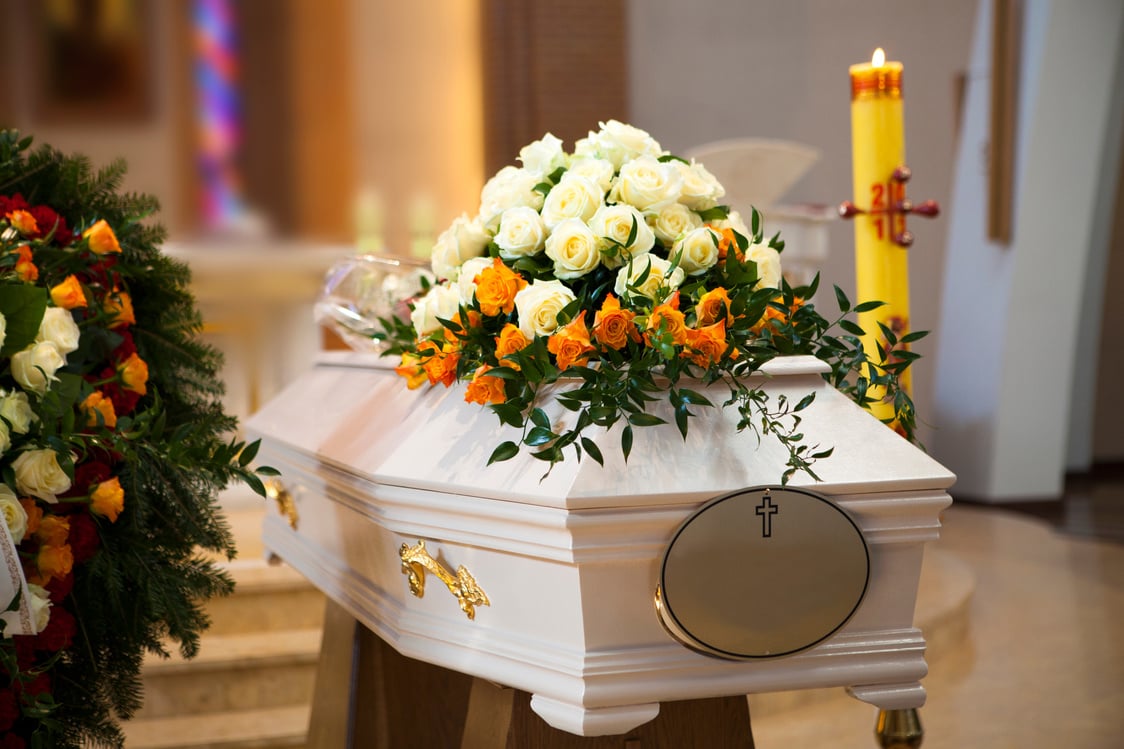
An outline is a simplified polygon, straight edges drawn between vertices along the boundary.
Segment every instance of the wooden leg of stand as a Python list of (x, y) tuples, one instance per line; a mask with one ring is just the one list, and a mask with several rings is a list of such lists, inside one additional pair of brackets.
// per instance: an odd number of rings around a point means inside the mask
[(358, 647), (357, 639), (360, 627), (347, 611), (329, 599), (326, 606), (320, 658), (317, 669), (307, 744), (312, 749), (335, 749), (352, 746), (352, 726), (354, 710), (356, 658)]
[(505, 749), (512, 719), (516, 690), (499, 686), (477, 678), (473, 681), (460, 749)]
[(898, 710), (879, 710), (875, 733), (881, 749), (917, 749), (921, 746), (924, 736), (917, 709), (902, 709)]

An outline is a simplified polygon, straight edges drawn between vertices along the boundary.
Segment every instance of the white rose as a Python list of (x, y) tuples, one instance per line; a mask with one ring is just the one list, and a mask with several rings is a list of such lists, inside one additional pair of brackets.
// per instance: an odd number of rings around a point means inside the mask
[(737, 211), (730, 211), (726, 219), (709, 222), (709, 225), (718, 230), (729, 228), (748, 240), (752, 240), (752, 234)]
[(65, 359), (53, 342), (40, 342), (32, 344), (25, 349), (13, 355), (11, 359), (11, 371), (13, 376), (24, 389), (43, 395), (47, 390), (49, 383), (58, 379), (55, 375), (57, 369), (65, 365)]
[(624, 163), (641, 156), (659, 157), (664, 152), (659, 144), (646, 131), (611, 119), (608, 123), (599, 123), (601, 130), (596, 133), (590, 132), (588, 137), (575, 143), (575, 155), (584, 157), (589, 156), (606, 159), (612, 163), (615, 169), (620, 169)]
[(781, 286), (782, 272), (779, 252), (763, 243), (749, 245), (746, 251), (746, 259), (755, 262), (757, 267), (758, 281), (754, 288), (757, 289), (766, 287), (779, 289)]
[[(602, 263), (609, 268), (616, 268), (628, 261), (650, 251), (655, 242), (655, 236), (642, 215), (634, 207), (624, 204), (601, 207), (590, 220), (589, 229), (598, 237), (599, 249), (603, 252), (613, 247), (618, 247), (618, 252), (614, 255), (602, 255)], [(636, 235), (631, 245), (627, 245), (634, 223), (636, 227)]]
[(559, 168), (565, 166), (567, 157), (562, 147), (562, 141), (548, 132), (543, 138), (524, 147), (520, 150), (519, 157), (524, 169), (545, 176), (549, 175)]
[[(460, 302), (466, 306), (472, 303), (477, 285), (475, 279), (481, 271), (493, 265), (493, 258), (486, 256), (468, 259), (461, 268), (457, 284)], [(448, 319), (447, 315), (443, 316)]]
[(545, 242), (546, 254), (554, 263), (554, 274), (558, 279), (567, 280), (576, 279), (589, 273), (600, 264), (601, 256), (598, 239), (586, 224), (581, 219), (571, 218), (559, 222)]
[(607, 160), (593, 157), (579, 157), (571, 160), (569, 172), (586, 178), (598, 185), (604, 191), (608, 191), (613, 177), (616, 171), (612, 163)]
[(539, 212), (527, 205), (508, 209), (502, 215), (498, 231), (494, 239), (502, 258), (509, 260), (538, 253), (544, 246), (546, 234), (546, 226)]
[(6, 422), (0, 420), (0, 457), (10, 448), (11, 444), (9, 427)]
[(605, 195), (598, 185), (583, 176), (567, 172), (551, 190), (544, 203), (542, 210), (542, 219), (548, 230), (552, 231), (563, 220), (574, 218), (585, 221), (592, 217), (602, 203)]
[[(649, 252), (637, 260), (622, 267), (618, 273), (614, 289), (617, 295), (622, 297), (636, 293), (654, 301), (659, 301), (657, 297), (661, 286), (665, 286), (672, 291), (678, 288), (685, 279), (685, 272), (678, 267), (672, 272), (670, 262)], [(636, 292), (629, 289), (629, 285), (635, 285), (637, 280), (649, 267), (650, 269), (643, 283), (639, 284)]]
[(528, 206), (537, 210), (541, 209), (544, 198), (543, 194), (535, 190), (535, 186), (543, 181), (543, 175), (513, 166), (506, 166), (490, 179), (482, 189), (479, 217), (484, 226), (490, 229), (494, 229), (504, 211), (517, 206)]
[(46, 628), (50, 619), (50, 610), (52, 605), (49, 592), (41, 586), (32, 583), (28, 583), (29, 600), (31, 613), (35, 621), (35, 626), (36, 632), (43, 632)]
[(416, 302), (414, 309), (411, 313), (411, 321), (419, 338), (424, 337), (442, 328), (438, 318), (448, 320), (458, 313), (460, 302), (460, 294), (459, 289), (448, 285), (439, 285), (431, 288), (427, 294)]
[(681, 203), (673, 203), (660, 209), (654, 218), (652, 227), (656, 237), (667, 246), (672, 245), (686, 234), (691, 231), (702, 226), (703, 222), (699, 215)]
[(26, 434), (30, 427), (31, 422), (38, 418), (31, 409), (26, 393), (20, 392), (6, 393), (0, 389), (0, 418), (7, 422), (13, 432), (20, 434)]
[(467, 214), (462, 214), (438, 238), (432, 252), (431, 259), (432, 270), (437, 277), (443, 279), (454, 279), (461, 265), (467, 260), (484, 254), (489, 240), (489, 235), (478, 220), (468, 218)]
[(0, 348), (2, 348), (6, 337), (6, 319), (4, 315), (0, 312)]
[(57, 502), (56, 495), (71, 489), (71, 480), (59, 465), (56, 453), (48, 448), (24, 451), (13, 461), (12, 466), (15, 472), (16, 489), (20, 494), (34, 496), (51, 503)]
[(708, 227), (700, 227), (690, 232), (674, 245), (670, 254), (672, 258), (679, 256), (679, 266), (687, 275), (700, 275), (716, 264), (719, 256), (718, 245), (720, 238), (718, 234)]
[(519, 327), (522, 333), (529, 338), (550, 335), (558, 328), (557, 315), (564, 307), (575, 299), (574, 293), (559, 280), (544, 281), (537, 279), (516, 293), (515, 304), (519, 320)]
[(59, 351), (64, 356), (77, 350), (80, 335), (80, 331), (70, 311), (62, 308), (54, 307), (48, 307), (45, 311), (35, 342), (53, 342)]
[(693, 161), (689, 164), (678, 162), (673, 162), (680, 174), (682, 185), (679, 202), (696, 211), (701, 211), (716, 207), (719, 199), (725, 196), (725, 190), (715, 177), (701, 164)]
[(681, 187), (681, 177), (673, 162), (660, 162), (650, 156), (642, 156), (626, 163), (622, 168), (610, 193), (610, 198), (613, 202), (629, 204), (644, 212), (657, 212), (662, 208), (678, 201)]
[(14, 542), (18, 544), (22, 541), (26, 532), (28, 519), (27, 513), (19, 501), (16, 495), (6, 484), (0, 483), (0, 512)]

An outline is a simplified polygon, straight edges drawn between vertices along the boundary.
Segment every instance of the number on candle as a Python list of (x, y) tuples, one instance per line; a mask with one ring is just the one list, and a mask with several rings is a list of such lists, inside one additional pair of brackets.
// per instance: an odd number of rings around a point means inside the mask
[(871, 212), (877, 234), (877, 238), (880, 240), (884, 239), (884, 233), (883, 216), (885, 207), (884, 202), (884, 185), (880, 183), (871, 184), (871, 192), (872, 196), (871, 207)]

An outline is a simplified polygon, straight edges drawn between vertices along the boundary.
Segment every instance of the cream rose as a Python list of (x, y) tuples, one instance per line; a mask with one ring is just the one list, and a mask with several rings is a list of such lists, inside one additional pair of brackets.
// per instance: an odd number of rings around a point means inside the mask
[(544, 281), (537, 279), (521, 290), (515, 295), (515, 304), (519, 320), (520, 331), (528, 338), (550, 335), (558, 328), (557, 315), (564, 307), (575, 299), (574, 293), (559, 280)]
[(414, 309), (411, 313), (411, 321), (419, 338), (425, 337), (438, 330), (442, 327), (437, 318), (449, 320), (458, 313), (460, 302), (460, 290), (445, 283), (431, 288), (427, 294), (416, 302)]
[(729, 228), (744, 237), (748, 240), (752, 240), (752, 234), (739, 213), (736, 211), (730, 211), (726, 219), (709, 222), (710, 226), (719, 230)]
[(598, 185), (603, 192), (607, 192), (611, 185), (612, 179), (616, 171), (612, 163), (607, 160), (593, 157), (577, 157), (572, 160), (569, 168), (569, 172), (586, 178)]
[(596, 133), (590, 132), (587, 138), (579, 140), (575, 145), (575, 155), (584, 157), (588, 156), (606, 159), (612, 163), (615, 169), (620, 169), (624, 163), (641, 156), (659, 157), (664, 152), (658, 142), (646, 131), (611, 119), (608, 123), (599, 123), (601, 129)]
[(575, 218), (585, 221), (592, 217), (603, 202), (604, 194), (600, 187), (592, 181), (580, 175), (567, 172), (561, 178), (558, 184), (553, 187), (544, 202), (542, 210), (542, 219), (548, 230), (552, 231), (563, 220)]
[(7, 393), (0, 388), (0, 418), (7, 422), (12, 431), (18, 434), (27, 434), (31, 424), (37, 417), (31, 409), (26, 393), (20, 392)]
[[(481, 271), (493, 265), (493, 258), (486, 256), (468, 259), (461, 268), (457, 282), (460, 302), (466, 306), (472, 303), (477, 285), (475, 279)], [(447, 320), (449, 316), (444, 316)]]
[(588, 274), (600, 264), (601, 258), (598, 239), (584, 222), (576, 218), (564, 220), (557, 224), (545, 243), (546, 254), (554, 263), (554, 273), (557, 278), (564, 280), (572, 280)]
[(703, 211), (717, 206), (719, 199), (725, 196), (725, 190), (715, 177), (701, 164), (693, 161), (689, 164), (673, 161), (680, 175), (682, 185), (679, 202), (696, 211)]
[(18, 544), (22, 541), (26, 533), (28, 518), (26, 511), (20, 503), (17, 496), (6, 484), (0, 483), (0, 513), (14, 542)]
[(675, 244), (670, 253), (671, 258), (679, 256), (679, 266), (687, 275), (701, 275), (717, 263), (719, 235), (708, 227), (701, 227), (691, 231)]
[(673, 244), (691, 231), (702, 226), (703, 222), (699, 215), (681, 203), (673, 203), (660, 209), (654, 217), (652, 228), (656, 237), (662, 242), (669, 246)]
[(35, 342), (53, 342), (60, 353), (64, 356), (77, 350), (80, 335), (80, 331), (70, 311), (59, 307), (48, 307), (45, 311)]
[(781, 285), (782, 275), (780, 256), (776, 250), (763, 243), (749, 245), (746, 251), (746, 259), (755, 262), (757, 267), (758, 281), (754, 288), (757, 289), (766, 287), (779, 289)]
[[(602, 263), (608, 268), (616, 268), (628, 261), (650, 251), (655, 244), (655, 235), (641, 214), (631, 206), (623, 204), (608, 206), (602, 206), (589, 221), (589, 228), (598, 239), (598, 246), (602, 253), (616, 246), (619, 250), (613, 255), (602, 254)], [(635, 223), (636, 235), (631, 245), (626, 245)]]
[(6, 337), (6, 319), (4, 315), (0, 312), (0, 348), (2, 348)]
[[(670, 262), (653, 254), (649, 253), (622, 267), (618, 273), (614, 289), (618, 296), (632, 295), (637, 293), (654, 301), (658, 301), (660, 287), (665, 286), (672, 291), (678, 288), (685, 279), (684, 271), (677, 267), (672, 271)], [(644, 281), (638, 285), (635, 292), (628, 286), (637, 285), (637, 280), (650, 268)]]
[(434, 274), (440, 279), (455, 279), (460, 266), (467, 260), (484, 254), (490, 237), (478, 220), (468, 218), (467, 214), (462, 214), (438, 238), (431, 255), (431, 264)]
[(48, 342), (31, 343), (26, 349), (13, 355), (11, 359), (11, 371), (14, 378), (24, 389), (43, 395), (51, 382), (58, 381), (55, 372), (67, 362), (54, 343)]
[(51, 603), (49, 591), (41, 586), (32, 583), (28, 583), (29, 599), (31, 614), (35, 622), (35, 626), (36, 632), (43, 632), (46, 628), (50, 619), (50, 610), (53, 604)]
[(543, 138), (525, 146), (520, 150), (519, 157), (524, 169), (545, 176), (549, 175), (559, 168), (566, 166), (567, 157), (562, 147), (562, 141), (548, 132)]
[(643, 212), (657, 212), (662, 208), (678, 201), (681, 188), (681, 178), (673, 162), (661, 162), (650, 156), (642, 156), (624, 164), (610, 193), (611, 202), (630, 204)]
[(58, 457), (54, 450), (46, 449), (36, 449), (23, 452), (11, 463), (15, 473), (16, 489), (21, 495), (30, 495), (52, 503), (57, 502), (57, 494), (70, 490), (71, 480), (58, 463)]
[(509, 165), (503, 168), (486, 183), (481, 193), (481, 204), (479, 214), (479, 219), (485, 227), (491, 230), (495, 229), (504, 211), (514, 207), (527, 206), (539, 210), (543, 205), (544, 195), (533, 188), (543, 181), (543, 175), (534, 172)]
[(502, 214), (498, 231), (493, 241), (500, 249), (500, 256), (510, 261), (519, 257), (537, 254), (544, 246), (547, 230), (541, 215), (533, 207), (521, 206), (509, 209)]
[(11, 445), (10, 433), (9, 428), (6, 422), (0, 420), (0, 456), (7, 452)]

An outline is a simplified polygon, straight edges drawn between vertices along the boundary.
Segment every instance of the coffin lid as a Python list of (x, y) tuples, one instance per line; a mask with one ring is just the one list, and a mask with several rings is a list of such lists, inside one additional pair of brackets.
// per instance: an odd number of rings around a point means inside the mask
[[(408, 390), (390, 360), (348, 352), (324, 352), (309, 369), (248, 421), (249, 435), (263, 438), (265, 454), (299, 457), (370, 484), (370, 492), (384, 485), (571, 509), (615, 508), (693, 503), (745, 487), (780, 483), (788, 453), (776, 440), (736, 431), (736, 410), (696, 406), (686, 441), (672, 424), (635, 429), (634, 446), (626, 466), (620, 450), (620, 425), (609, 430), (590, 428), (586, 434), (598, 444), (605, 461), (604, 468), (587, 456), (579, 463), (571, 452), (546, 475), (547, 464), (523, 452), (509, 461), (486, 466), (488, 457), (501, 441), (520, 438), (517, 430), (501, 424), (489, 409), (463, 401), (464, 385)], [(834, 495), (945, 489), (956, 480), (953, 474), (827, 384), (820, 375), (827, 366), (813, 357), (788, 357), (767, 364), (762, 380), (772, 399), (784, 393), (793, 405), (809, 392), (816, 391), (815, 403), (800, 414), (807, 444), (835, 448), (834, 455), (815, 464), (821, 482), (799, 473), (789, 483)], [(552, 420), (574, 417), (554, 402), (541, 404)], [(728, 397), (730, 390), (723, 385), (706, 393), (718, 405)]]

